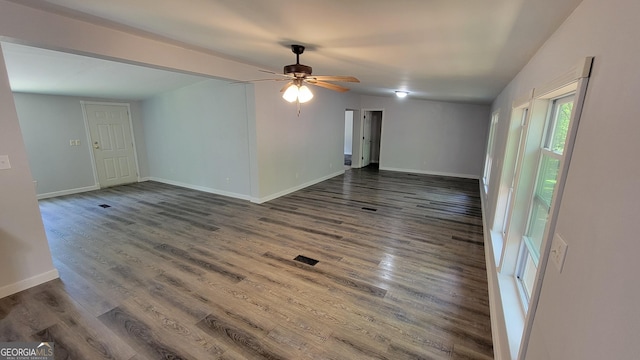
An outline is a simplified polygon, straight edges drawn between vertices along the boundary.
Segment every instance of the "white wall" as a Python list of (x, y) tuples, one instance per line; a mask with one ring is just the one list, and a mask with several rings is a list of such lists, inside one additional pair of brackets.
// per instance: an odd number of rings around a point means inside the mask
[(314, 99), (308, 103), (301, 105), (300, 116), (297, 116), (297, 106), (283, 100), (279, 91), (281, 84), (267, 82), (255, 83), (255, 102), (257, 159), (259, 179), (259, 186), (256, 196), (262, 201), (279, 196), (319, 181), (343, 173), (344, 151), (344, 122), (346, 109), (357, 107), (358, 97), (349, 93), (343, 94), (313, 86)]
[[(564, 73), (586, 56), (595, 57), (556, 228), (568, 244), (568, 250), (562, 274), (551, 263), (544, 271), (544, 281), (526, 359), (541, 360), (636, 359), (640, 353), (640, 343), (637, 339), (640, 332), (640, 287), (638, 282), (640, 245), (637, 222), (640, 211), (640, 103), (637, 98), (640, 93), (640, 42), (635, 38), (640, 32), (640, 3), (636, 0), (585, 0), (545, 44), (494, 102), (493, 109), (501, 109), (500, 119), (508, 119), (512, 101), (531, 89)], [(504, 157), (507, 121), (500, 123), (496, 145), (496, 158)], [(495, 208), (498, 183), (492, 181), (486, 206), (490, 215)], [(491, 176), (499, 177), (501, 170), (498, 166)]]
[[(82, 109), (81, 101), (95, 101), (123, 103), (127, 101), (18, 93), (14, 93), (14, 99), (29, 159), (30, 166), (33, 177), (37, 182), (36, 192), (40, 196), (47, 196), (78, 191), (96, 186), (97, 182), (91, 164), (92, 150), (88, 143)], [(128, 102), (130, 107), (141, 177), (148, 176), (140, 107), (139, 102)], [(69, 140), (78, 139), (82, 142), (80, 146), (69, 146)]]
[(12, 169), (0, 170), (0, 298), (38, 284), (58, 277), (57, 271), (54, 269), (36, 197), (24, 143), (18, 120), (1, 50), (0, 48), (0, 155), (8, 155)]
[(362, 96), (362, 109), (384, 110), (382, 129), (382, 137), (380, 153), (380, 168), (385, 169), (456, 176), (474, 178), (479, 178), (482, 172), (484, 150), (489, 121), (489, 106), (483, 105), (463, 104), (385, 97)]
[(142, 105), (144, 122), (145, 137), (150, 175), (152, 179), (240, 198), (248, 199), (251, 195), (249, 149), (249, 141), (246, 91), (252, 91), (252, 85), (237, 84), (216, 80), (205, 81), (162, 94), (144, 101)]
[(345, 133), (344, 144), (344, 154), (348, 155), (352, 155), (352, 148), (353, 144), (352, 140), (353, 134), (353, 119), (354, 111), (345, 111), (345, 128), (344, 135)]

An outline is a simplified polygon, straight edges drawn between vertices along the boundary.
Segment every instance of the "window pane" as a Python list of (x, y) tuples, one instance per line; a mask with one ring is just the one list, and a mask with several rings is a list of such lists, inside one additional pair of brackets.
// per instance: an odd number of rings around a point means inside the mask
[(560, 163), (559, 159), (556, 159), (543, 154), (538, 175), (535, 194), (550, 207), (554, 189), (557, 181)]
[(529, 230), (526, 235), (530, 242), (530, 250), (534, 253), (532, 254), (537, 259), (539, 258), (540, 250), (549, 212), (549, 208), (542, 202), (535, 198), (533, 204), (529, 228)]
[(571, 114), (573, 106), (573, 101), (569, 102), (565, 102), (558, 105), (555, 110), (552, 137), (549, 146), (550, 150), (559, 154), (563, 153), (564, 148), (568, 132)]

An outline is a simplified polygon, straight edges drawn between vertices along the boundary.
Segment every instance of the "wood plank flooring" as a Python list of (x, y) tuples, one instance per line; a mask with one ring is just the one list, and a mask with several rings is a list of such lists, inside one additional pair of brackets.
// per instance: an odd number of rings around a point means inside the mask
[[(361, 169), (353, 169), (340, 176), (262, 205), (153, 182), (147, 182), (39, 201), (54, 261), (62, 278), (0, 300), (0, 341), (55, 341), (56, 359), (493, 359), (478, 183), (472, 180)], [(314, 266), (292, 260), (300, 255), (320, 261)]]

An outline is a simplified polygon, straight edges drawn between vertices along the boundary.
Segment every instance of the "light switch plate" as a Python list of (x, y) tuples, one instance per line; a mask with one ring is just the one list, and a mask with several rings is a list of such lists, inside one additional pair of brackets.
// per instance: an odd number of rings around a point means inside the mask
[(568, 246), (559, 234), (556, 233), (554, 236), (551, 249), (550, 255), (551, 259), (560, 273), (562, 270), (566, 256)]
[(11, 167), (8, 155), (0, 155), (0, 170), (12, 169), (11, 168)]

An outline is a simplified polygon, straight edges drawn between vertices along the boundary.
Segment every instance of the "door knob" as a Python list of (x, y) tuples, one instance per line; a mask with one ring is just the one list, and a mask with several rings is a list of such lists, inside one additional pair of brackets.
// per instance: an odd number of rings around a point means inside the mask
[(94, 149), (99, 149), (100, 147), (97, 141), (93, 144)]

